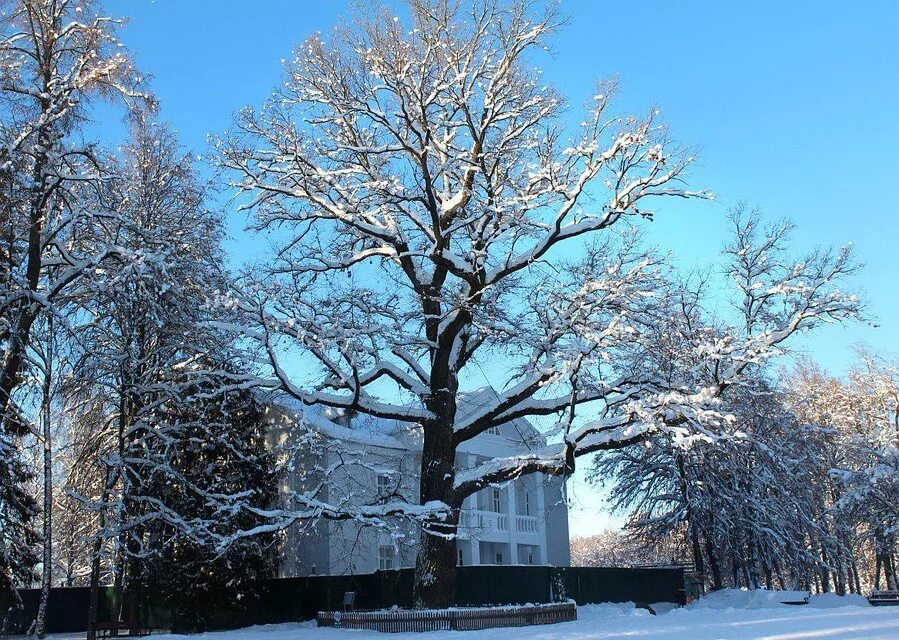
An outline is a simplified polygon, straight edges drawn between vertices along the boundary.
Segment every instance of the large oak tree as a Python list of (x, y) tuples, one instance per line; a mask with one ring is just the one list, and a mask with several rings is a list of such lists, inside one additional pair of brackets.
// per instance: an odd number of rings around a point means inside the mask
[[(462, 500), (485, 487), (531, 473), (568, 474), (579, 456), (636, 442), (651, 430), (722, 418), (715, 399), (748, 368), (793, 334), (822, 319), (854, 316), (858, 303), (835, 290), (834, 279), (847, 270), (846, 255), (828, 256), (787, 273), (764, 270), (764, 246), (745, 228), (749, 282), (744, 291), (752, 312), (764, 314), (750, 332), (699, 332), (690, 347), (699, 353), (703, 375), (681, 376), (676, 383), (643, 367), (624, 367), (620, 355), (651, 339), (652, 328), (664, 323), (669, 286), (660, 257), (643, 248), (630, 228), (669, 198), (703, 197), (682, 182), (691, 157), (672, 141), (654, 109), (642, 117), (619, 117), (610, 112), (615, 83), (598, 83), (577, 127), (566, 127), (570, 110), (533, 65), (562, 21), (551, 6), (528, 2), (409, 0), (407, 20), (378, 9), (301, 44), (285, 66), (284, 84), (261, 110), (246, 109), (219, 145), (221, 165), (256, 216), (256, 225), (279, 243), (274, 259), (246, 288), (238, 304), (256, 324), (248, 333), (268, 362), (271, 384), (303, 402), (403, 422), (422, 436), (419, 502), (350, 507), (318, 503), (313, 496), (294, 495), (298, 514), (375, 520), (385, 515), (406, 515), (423, 523), (414, 585), (418, 605), (446, 606), (454, 599), (457, 526)], [(455, 464), (457, 447), (489, 429), (514, 419), (557, 416), (545, 449), (460, 470)], [(474, 415), (458, 411), (475, 369), (492, 364), (500, 390), (494, 402)], [(286, 362), (300, 351), (319, 376), (315, 386), (301, 383)]]

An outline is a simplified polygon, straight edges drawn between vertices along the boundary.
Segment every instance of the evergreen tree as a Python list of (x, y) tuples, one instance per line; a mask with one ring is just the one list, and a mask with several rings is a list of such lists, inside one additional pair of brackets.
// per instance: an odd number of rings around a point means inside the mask
[[(209, 494), (242, 495), (246, 500), (262, 507), (274, 507), (277, 500), (277, 481), (273, 456), (266, 447), (264, 412), (252, 392), (240, 389), (224, 390), (207, 383), (198, 386), (189, 385), (187, 402), (182, 399), (162, 407), (160, 418), (168, 423), (170, 442), (178, 444), (161, 451), (171, 468), (168, 473), (153, 473), (142, 488), (142, 498), (164, 503), (173, 513), (186, 514), (194, 521), (201, 521), (219, 537), (250, 530), (264, 524), (264, 518), (244, 509), (222, 511), (216, 501), (207, 500)], [(131, 536), (145, 541), (128, 579), (151, 590), (154, 600), (166, 603), (173, 613), (172, 630), (180, 632), (202, 631), (216, 626), (215, 612), (247, 611), (258, 593), (258, 579), (275, 576), (278, 538), (276, 533), (240, 538), (220, 551), (183, 528), (160, 519), (132, 529)]]

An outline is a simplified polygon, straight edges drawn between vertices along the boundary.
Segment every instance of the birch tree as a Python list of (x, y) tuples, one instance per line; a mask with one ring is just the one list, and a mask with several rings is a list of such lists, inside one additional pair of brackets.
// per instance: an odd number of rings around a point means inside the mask
[(4, 539), (0, 552), (0, 588), (8, 589), (23, 570), (33, 536), (29, 532), (35, 510), (22, 493), (26, 474), (20, 463), (19, 441), (29, 430), (29, 418), (19, 405), (23, 381), (26, 377), (33, 326), (83, 274), (85, 266), (98, 264), (116, 252), (112, 246), (72, 244), (73, 230), (83, 225), (88, 212), (80, 207), (77, 191), (100, 178), (91, 146), (79, 144), (74, 134), (80, 126), (86, 102), (97, 95), (135, 97), (137, 77), (115, 38), (116, 22), (99, 14), (91, 2), (74, 3), (67, 0), (12, 0), (4, 2), (0, 38), (0, 182), (3, 192), (2, 222), (4, 231), (0, 300), (0, 336), (3, 350), (0, 372), (0, 521)]
[[(654, 293), (667, 287), (660, 257), (642, 247), (629, 227), (651, 217), (668, 199), (706, 196), (684, 185), (690, 153), (673, 141), (655, 109), (640, 117), (613, 115), (614, 83), (598, 82), (576, 128), (566, 127), (566, 104), (534, 65), (563, 21), (553, 7), (524, 2), (412, 0), (406, 3), (409, 22), (384, 10), (368, 11), (329, 35), (308, 38), (285, 64), (283, 85), (262, 109), (246, 109), (218, 144), (221, 166), (256, 218), (255, 228), (281, 241), (270, 264), (235, 303), (255, 324), (246, 332), (269, 362), (267, 384), (303, 402), (406, 423), (422, 435), (419, 500), (356, 510), (300, 503), (298, 513), (362, 519), (404, 514), (423, 522), (415, 574), (415, 601), (422, 606), (448, 606), (454, 599), (457, 526), (462, 499), (486, 487), (532, 473), (569, 475), (582, 455), (634, 444), (648, 433), (716, 412), (716, 396), (793, 334), (826, 319), (853, 317), (858, 304), (837, 291), (836, 280), (847, 268), (848, 255), (824, 256), (813, 265), (766, 267), (757, 259), (767, 248), (747, 241), (758, 233), (753, 226), (740, 228), (755, 257), (745, 256), (750, 279), (744, 289), (757, 330), (707, 336), (696, 346), (708, 375), (670, 384), (655, 373), (618, 366), (617, 356), (647, 335), (647, 328), (666, 320)], [(470, 469), (455, 468), (457, 446), (514, 418), (538, 419), (555, 415), (548, 448), (525, 456), (495, 459)], [(503, 361), (501, 390), (493, 404), (462, 420), (457, 411), (473, 366)], [(283, 354), (299, 352), (315, 363), (319, 377), (312, 387), (289, 375)]]

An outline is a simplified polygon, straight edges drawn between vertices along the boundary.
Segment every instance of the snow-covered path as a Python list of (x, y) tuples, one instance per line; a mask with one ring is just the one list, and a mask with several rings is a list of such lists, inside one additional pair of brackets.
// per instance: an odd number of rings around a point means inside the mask
[[(780, 595), (729, 591), (717, 593), (690, 606), (654, 616), (648, 612), (623, 604), (590, 605), (579, 608), (577, 622), (526, 628), (491, 629), (482, 631), (384, 634), (375, 632), (317, 628), (313, 622), (253, 627), (234, 631), (202, 634), (202, 640), (363, 640), (374, 638), (381, 640), (510, 640), (749, 640), (899, 640), (899, 607), (872, 607), (861, 597), (814, 596), (809, 606), (789, 606), (779, 604)], [(153, 640), (183, 640), (184, 636), (153, 636)]]

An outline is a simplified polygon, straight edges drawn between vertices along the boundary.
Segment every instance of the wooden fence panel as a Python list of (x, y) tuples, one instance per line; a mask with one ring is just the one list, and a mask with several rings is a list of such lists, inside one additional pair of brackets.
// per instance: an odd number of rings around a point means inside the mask
[(317, 614), (317, 626), (372, 630), (383, 632), (420, 632), (442, 630), (475, 630), (505, 627), (516, 627), (558, 623), (576, 620), (577, 614), (575, 602), (545, 605), (476, 609), (420, 610), (402, 610), (357, 612), (322, 611)]

